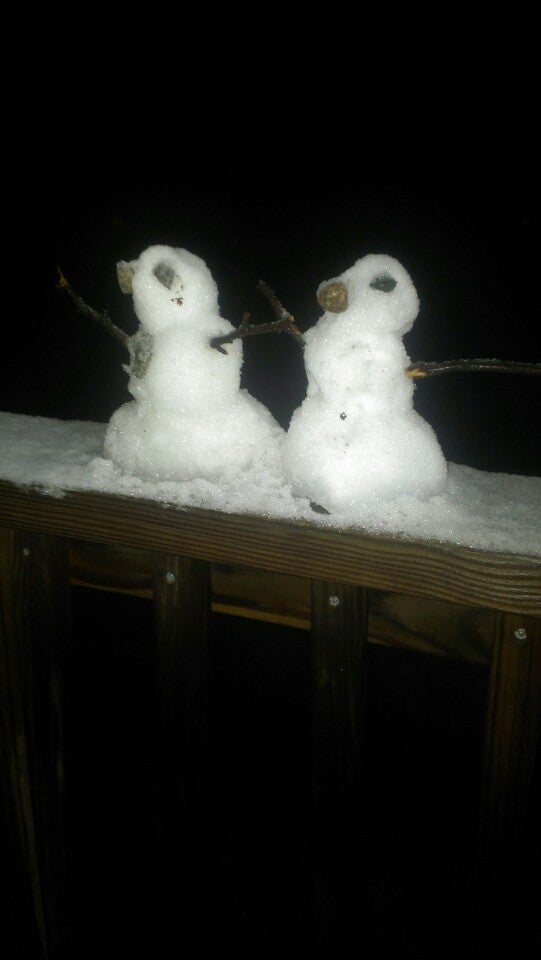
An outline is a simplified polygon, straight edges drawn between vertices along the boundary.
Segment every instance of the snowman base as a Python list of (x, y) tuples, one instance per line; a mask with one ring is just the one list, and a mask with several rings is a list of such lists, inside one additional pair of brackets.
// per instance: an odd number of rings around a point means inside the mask
[(268, 469), (274, 472), (282, 471), (281, 447), (283, 440), (283, 431), (265, 407), (245, 391), (241, 391), (225, 411), (214, 410), (205, 417), (184, 415), (154, 409), (143, 403), (132, 401), (125, 404), (114, 413), (109, 423), (104, 440), (104, 456), (113, 461), (122, 472), (143, 478), (178, 481), (205, 480), (216, 483), (231, 481), (242, 476), (253, 464), (264, 459)]

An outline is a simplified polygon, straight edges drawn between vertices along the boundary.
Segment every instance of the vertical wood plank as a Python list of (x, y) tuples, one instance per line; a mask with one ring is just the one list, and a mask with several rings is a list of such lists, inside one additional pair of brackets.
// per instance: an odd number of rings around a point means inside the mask
[(491, 669), (485, 733), (483, 774), (479, 811), (478, 838), (478, 867), (481, 878), (505, 893), (514, 883), (524, 841), (525, 820), (541, 722), (541, 619), (512, 613), (501, 613), (499, 617)]
[(163, 875), (176, 906), (174, 918), (176, 924), (179, 904), (184, 906), (183, 924), (195, 920), (204, 899), (209, 857), (210, 781), (208, 729), (209, 683), (208, 625), (211, 601), (210, 565), (205, 562), (169, 554), (156, 554), (154, 560), (154, 604), (156, 631), (157, 686), (160, 744), (160, 798), (161, 824), (160, 851)]
[(338, 928), (351, 927), (352, 918), (341, 915), (340, 904), (354, 901), (349, 888), (348, 897), (344, 896), (345, 888), (360, 882), (361, 765), (364, 718), (365, 658), (367, 638), (367, 592), (361, 588), (325, 581), (314, 580), (311, 587), (312, 621), (311, 631), (313, 676), (313, 787), (315, 804), (316, 948), (323, 956), (331, 955)]
[(16, 822), (21, 851), (31, 887), (35, 916), (43, 957), (49, 960), (65, 960), (72, 956), (72, 912), (65, 835), (66, 798), (65, 792), (64, 695), (64, 673), (68, 664), (71, 629), (70, 600), (67, 555), (64, 542), (60, 538), (17, 531), (0, 530), (0, 712), (3, 752), (7, 759), (8, 806)]

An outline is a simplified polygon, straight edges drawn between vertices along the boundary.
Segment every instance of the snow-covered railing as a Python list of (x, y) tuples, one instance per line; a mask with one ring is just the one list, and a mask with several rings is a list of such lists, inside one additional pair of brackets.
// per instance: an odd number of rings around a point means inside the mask
[[(311, 647), (313, 832), (314, 956), (336, 956), (332, 931), (340, 929), (340, 889), (362, 890), (360, 828), (365, 773), (363, 747), (368, 642), (387, 643), (484, 664), (489, 674), (484, 740), (479, 756), (477, 839), (469, 865), (481, 882), (512, 878), (519, 857), (535, 763), (541, 703), (541, 478), (486, 473), (447, 462), (434, 431), (413, 407), (414, 379), (460, 369), (465, 362), (411, 363), (402, 341), (420, 310), (418, 295), (404, 266), (386, 255), (367, 255), (316, 291), (323, 316), (303, 334), (268, 285), (259, 283), (277, 318), (271, 323), (233, 325), (219, 314), (217, 287), (204, 261), (185, 250), (154, 245), (132, 261), (116, 264), (122, 291), (131, 294), (139, 328), (132, 337), (87, 305), (61, 273), (60, 282), (82, 313), (104, 326), (127, 349), (130, 400), (116, 410), (107, 424), (70, 422), (0, 412), (0, 517), (1, 591), (0, 656), (1, 752), (7, 760), (5, 793), (32, 887), (35, 915), (46, 960), (71, 958), (68, 860), (64, 824), (66, 769), (64, 698), (69, 684), (71, 583), (142, 595), (152, 599), (156, 629), (154, 650), (159, 726), (159, 815), (174, 864), (190, 889), (205, 868), (210, 796), (207, 731), (210, 684), (209, 611), (242, 615), (309, 629)], [(242, 340), (247, 335), (287, 331), (301, 348), (307, 380), (306, 396), (284, 430), (268, 409), (241, 386)], [(470, 370), (539, 374), (538, 365), (486, 360), (470, 362)]]
[[(320, 523), (189, 508), (165, 507), (163, 503), (95, 491), (50, 492), (0, 482), (1, 609), (0, 656), (2, 743), (8, 774), (7, 790), (32, 886), (36, 915), (46, 956), (67, 958), (70, 954), (67, 914), (69, 890), (63, 834), (64, 774), (62, 704), (70, 642), (69, 587), (72, 582), (151, 595), (155, 609), (157, 678), (162, 714), (164, 749), (178, 781), (190, 785), (181, 792), (185, 813), (192, 808), (189, 793), (205, 789), (193, 771), (204, 770), (205, 733), (202, 715), (208, 672), (206, 629), (212, 603), (217, 609), (310, 628), (312, 649), (314, 799), (323, 819), (329, 845), (345, 842), (344, 819), (351, 821), (356, 791), (361, 783), (365, 645), (370, 641), (416, 646), (491, 664), (483, 754), (479, 759), (479, 811), (477, 861), (485, 870), (509, 871), (520, 844), (534, 761), (541, 708), (541, 558), (395, 536), (382, 536), (326, 527)], [(326, 881), (318, 887), (332, 899), (332, 863), (323, 852), (320, 867)], [(415, 610), (422, 607), (423, 628), (416, 629)]]

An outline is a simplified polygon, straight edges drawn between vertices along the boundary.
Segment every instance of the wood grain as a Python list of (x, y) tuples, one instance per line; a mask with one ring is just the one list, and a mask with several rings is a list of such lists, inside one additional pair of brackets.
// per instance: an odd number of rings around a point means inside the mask
[(541, 620), (514, 614), (501, 614), (498, 620), (488, 697), (479, 815), (478, 857), (481, 875), (501, 887), (511, 887), (517, 870), (541, 724)]
[[(435, 599), (414, 597), (396, 593), (371, 590), (369, 594), (368, 641), (477, 663), (490, 663), (496, 613), (485, 607), (472, 607)], [(250, 618), (309, 631), (311, 624), (310, 581), (307, 577), (298, 577), (246, 567), (222, 564), (211, 564), (212, 610), (217, 613)], [(152, 574), (152, 552), (73, 540), (68, 546), (72, 582), (87, 587), (137, 595), (151, 600), (153, 595)]]
[(369, 641), (410, 650), (414, 650), (432, 655), (448, 657), (474, 663), (490, 664), (497, 612), (484, 607), (473, 607), (441, 600), (380, 591), (369, 591)]
[(0, 484), (0, 524), (94, 542), (167, 552), (223, 564), (241, 565), (295, 576), (333, 580), (343, 583), (478, 606), (541, 615), (541, 558), (510, 555), (440, 544), (430, 541), (418, 541), (330, 529), (307, 523), (270, 520), (259, 516), (233, 515), (209, 511), (168, 508), (156, 503), (90, 493), (71, 493), (57, 499), (34, 490), (24, 490), (6, 482)]
[(208, 622), (210, 610), (210, 571), (207, 563), (169, 554), (156, 554), (154, 558), (154, 603), (156, 642), (156, 669), (159, 741), (156, 745), (160, 769), (160, 854), (164, 875), (177, 875), (180, 890), (188, 899), (184, 905), (184, 923), (188, 922), (190, 910), (186, 903), (203, 887), (208, 869), (210, 808), (209, 741), (208, 723), (210, 678), (209, 671)]
[[(485, 663), (492, 662), (479, 821), (479, 849), (500, 876), (520, 843), (541, 714), (541, 559), (406, 539), (371, 535), (312, 524), (168, 507), (156, 503), (90, 493), (73, 493), (59, 498), (0, 482), (0, 524), (48, 544), (59, 538), (71, 545), (72, 574), (88, 581), (154, 597), (158, 634), (157, 660), (160, 665), (159, 697), (167, 699), (167, 676), (177, 685), (163, 729), (194, 729), (194, 743), (204, 744), (195, 703), (206, 657), (203, 625), (213, 593), (215, 608), (261, 617), (295, 618), (311, 628), (314, 647), (315, 745), (315, 784), (319, 810), (335, 810), (337, 823), (342, 817), (346, 830), (356, 821), (350, 805), (357, 789), (345, 790), (359, 768), (360, 728), (356, 726), (363, 681), (361, 648), (365, 641), (364, 622), (368, 614), (368, 638)], [(193, 584), (193, 594), (164, 590), (163, 575), (169, 570)], [(340, 599), (338, 619), (333, 620), (328, 604), (329, 590)], [(33, 583), (21, 579), (14, 595), (32, 596)], [(170, 743), (168, 768), (174, 769), (179, 744)], [(183, 763), (187, 773), (175, 789), (190, 782), (190, 758)], [(336, 670), (342, 656), (347, 677), (337, 679)], [(527, 632), (527, 645), (517, 643), (516, 629)], [(128, 551), (134, 551), (131, 562), (122, 567)], [(10, 571), (4, 564), (4, 581), (10, 583)], [(308, 608), (307, 584), (314, 582)], [(91, 547), (94, 558), (83, 557)], [(335, 849), (345, 848), (339, 838)]]
[(8, 789), (17, 824), (21, 854), (31, 883), (35, 914), (43, 955), (48, 960), (69, 960), (72, 947), (71, 899), (65, 836), (66, 791), (64, 733), (64, 675), (69, 658), (69, 640), (71, 633), (68, 571), (65, 544), (59, 539), (34, 533), (0, 530), (0, 734), (9, 766)]
[(315, 884), (316, 920), (319, 943), (331, 946), (340, 927), (352, 928), (352, 917), (343, 915), (342, 906), (347, 900), (345, 893), (347, 885), (357, 890), (359, 881), (361, 799), (367, 629), (367, 592), (361, 589), (331, 581), (312, 581), (312, 628), (311, 632), (313, 700), (313, 786), (315, 806)]

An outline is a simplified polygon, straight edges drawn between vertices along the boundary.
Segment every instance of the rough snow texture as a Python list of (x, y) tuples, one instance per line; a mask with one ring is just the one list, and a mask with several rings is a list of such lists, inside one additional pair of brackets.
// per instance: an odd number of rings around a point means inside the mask
[(130, 341), (129, 390), (134, 399), (113, 413), (104, 439), (104, 455), (128, 475), (155, 481), (245, 482), (269, 474), (277, 485), (292, 485), (293, 492), (332, 513), (362, 508), (369, 499), (392, 499), (405, 494), (422, 499), (443, 489), (448, 469), (433, 430), (413, 408), (414, 382), (404, 374), (409, 362), (401, 337), (411, 326), (420, 308), (416, 292), (407, 271), (393, 258), (383, 255), (367, 255), (332, 283), (341, 285), (348, 298), (337, 313), (333, 305), (306, 335), (305, 363), (308, 383), (306, 399), (292, 417), (287, 436), (266, 407), (241, 387), (242, 341), (237, 339), (220, 352), (211, 346), (212, 337), (229, 334), (235, 328), (219, 314), (217, 287), (205, 262), (187, 250), (158, 245), (147, 248), (136, 261), (120, 263), (122, 289), (131, 290), (140, 329)]
[(408, 495), (423, 498), (442, 491), (446, 483), (447, 466), (434, 431), (413, 407), (414, 382), (404, 374), (410, 362), (401, 338), (411, 327), (420, 309), (417, 293), (407, 272), (399, 262), (387, 255), (369, 255), (359, 260), (339, 277), (320, 285), (318, 297), (331, 285), (338, 286), (347, 300), (337, 311), (334, 304), (306, 334), (304, 358), (307, 377), (307, 397), (292, 416), (285, 445), (285, 467), (296, 494), (308, 497), (331, 512), (367, 509), (367, 500)]
[[(217, 288), (204, 261), (185, 250), (154, 245), (131, 263), (121, 262), (120, 280), (125, 292), (131, 292), (140, 329), (130, 340), (129, 389), (134, 399), (117, 410), (107, 425), (0, 413), (0, 479), (58, 496), (69, 490), (84, 490), (153, 500), (169, 505), (310, 522), (322, 526), (412, 537), (522, 555), (541, 556), (541, 479), (488, 473), (446, 463), (433, 430), (413, 409), (413, 382), (404, 375), (409, 362), (401, 337), (411, 327), (419, 308), (417, 293), (405, 269), (389, 256), (366, 256), (333, 282), (338, 286), (338, 300), (328, 300), (328, 283), (319, 288), (326, 312), (306, 336), (307, 397), (293, 415), (287, 436), (264, 405), (240, 388), (242, 340), (227, 345), (225, 355), (210, 347), (211, 338), (234, 330), (219, 314)], [(330, 513), (314, 512), (313, 502)]]
[(182, 482), (146, 480), (128, 475), (102, 454), (106, 425), (90, 422), (64, 421), (0, 412), (0, 479), (26, 487), (37, 487), (53, 497), (70, 490), (92, 491), (151, 500), (178, 507), (191, 507), (293, 520), (305, 521), (335, 529), (352, 529), (389, 535), (399, 535), (499, 552), (541, 557), (541, 478), (482, 472), (474, 469), (449, 463), (447, 478), (441, 491), (422, 500), (404, 493), (390, 501), (371, 497), (362, 505), (348, 506), (329, 517), (314, 513), (307, 498), (294, 496), (291, 487), (261, 465), (254, 467), (243, 484), (232, 481), (191, 480)]
[(126, 473), (152, 480), (241, 481), (249, 472), (256, 477), (261, 469), (282, 476), (282, 448), (284, 432), (266, 407), (240, 386), (242, 359), (242, 341), (238, 339), (224, 347), (225, 354), (211, 347), (211, 338), (233, 332), (233, 326), (219, 314), (217, 287), (204, 261), (187, 250), (152, 245), (136, 261), (122, 265), (124, 272), (134, 272), (131, 281), (134, 307), (141, 328), (131, 341), (131, 364), (126, 368), (130, 378), (128, 388), (135, 400), (125, 404), (112, 415), (105, 437), (104, 454)]

